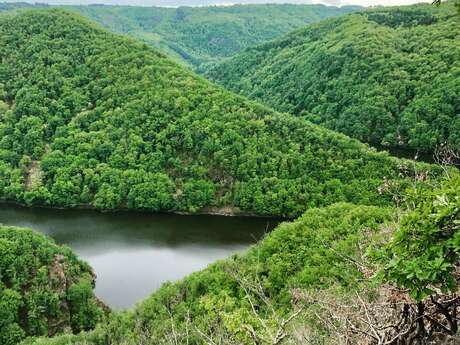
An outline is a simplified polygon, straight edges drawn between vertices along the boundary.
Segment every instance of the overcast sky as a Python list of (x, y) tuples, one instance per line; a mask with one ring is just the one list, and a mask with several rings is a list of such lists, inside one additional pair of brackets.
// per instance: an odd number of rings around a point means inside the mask
[(300, 3), (304, 4), (319, 3), (336, 6), (353, 4), (356, 5), (368, 6), (381, 5), (406, 5), (421, 2), (416, 0), (40, 0), (7, 0), (9, 1), (0, 0), (0, 2), (37, 2), (53, 4), (92, 4), (96, 3), (101, 4), (133, 5), (154, 6), (170, 6), (175, 7), (183, 5), (191, 6), (218, 5), (223, 4), (227, 5), (237, 3)]

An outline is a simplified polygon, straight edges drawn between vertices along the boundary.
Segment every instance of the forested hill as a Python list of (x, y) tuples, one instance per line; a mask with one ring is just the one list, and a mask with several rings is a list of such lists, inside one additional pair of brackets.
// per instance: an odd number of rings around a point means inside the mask
[(231, 90), (241, 93), (281, 111), (286, 111), (372, 144), (415, 149), (432, 153), (436, 146), (445, 142), (458, 145), (460, 141), (460, 21), (453, 3), (449, 2), (437, 7), (429, 5), (419, 5), (371, 10), (323, 21), (298, 30), (279, 40), (254, 48), (250, 48), (237, 56), (208, 71), (207, 76)]
[(74, 6), (70, 8), (92, 19), (109, 29), (117, 32), (129, 34), (151, 45), (158, 47), (196, 67), (204, 62), (217, 61), (223, 58), (235, 55), (246, 47), (266, 42), (279, 37), (306, 24), (316, 22), (331, 16), (336, 16), (358, 10), (358, 6), (332, 7), (320, 5), (248, 5), (168, 8), (152, 7), (100, 6)]
[(3, 2), (1, 3), (0, 4), (0, 12), (5, 11), (11, 11), (23, 9), (28, 8), (32, 8), (48, 6), (44, 4), (34, 4), (23, 2), (10, 3), (8, 2)]
[(66, 207), (81, 205), (104, 209), (127, 208), (153, 210), (178, 210), (194, 212), (207, 207), (227, 207), (229, 212), (244, 210), (252, 213), (274, 215), (297, 215), (307, 208), (339, 201), (350, 201), (363, 204), (384, 204), (390, 201), (379, 195), (377, 190), (385, 178), (396, 178), (403, 172), (410, 174), (413, 165), (373, 151), (361, 143), (312, 124), (306, 120), (278, 113), (217, 87), (147, 46), (97, 28), (85, 19), (61, 10), (31, 10), (14, 15), (10, 14), (0, 16), (0, 194), (1, 200)]
[[(195, 67), (202, 63), (213, 61), (218, 61), (226, 57), (232, 56), (249, 46), (263, 43), (281, 36), (308, 23), (316, 22), (331, 16), (337, 16), (359, 10), (359, 6), (345, 6), (341, 8), (321, 5), (305, 5), (274, 4), (270, 5), (248, 5), (168, 8), (160, 7), (112, 6), (101, 5), (79, 6), (64, 6), (97, 22), (109, 30), (120, 33), (128, 34), (153, 46), (160, 48), (178, 60), (190, 64)], [(5, 5), (5, 9), (24, 6), (26, 4), (19, 4)]]
[(0, 341), (1, 345), (15, 345), (26, 337), (35, 336), (53, 336), (60, 333), (88, 331), (102, 320), (106, 309), (93, 293), (96, 278), (95, 274), (89, 265), (77, 258), (75, 254), (68, 248), (59, 246), (52, 240), (31, 230), (0, 225)]
[(451, 305), (458, 297), (458, 265), (460, 249), (458, 238), (458, 224), (460, 220), (460, 180), (457, 174), (433, 189), (416, 187), (404, 196), (403, 208), (383, 208), (340, 203), (323, 208), (309, 210), (293, 223), (283, 223), (247, 252), (216, 263), (177, 282), (165, 284), (133, 310), (110, 318), (108, 322), (100, 324), (94, 331), (48, 339), (30, 339), (21, 345), (60, 345), (217, 344), (260, 345), (285, 344), (299, 345), (312, 344), (413, 344), (415, 339), (427, 344), (458, 344), (458, 304)]

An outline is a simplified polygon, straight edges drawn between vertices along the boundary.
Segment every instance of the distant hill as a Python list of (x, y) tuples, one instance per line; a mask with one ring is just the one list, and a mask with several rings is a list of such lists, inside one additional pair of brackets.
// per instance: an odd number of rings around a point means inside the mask
[[(214, 85), (144, 44), (100, 29), (84, 18), (62, 10), (32, 10), (0, 16), (0, 195), (0, 199), (28, 204), (67, 207), (83, 206), (104, 209), (130, 208), (157, 211), (217, 212), (296, 216), (308, 208), (343, 201), (365, 204), (389, 204), (391, 199), (379, 195), (378, 188), (385, 179), (399, 179), (401, 171), (410, 175), (414, 165), (374, 151), (359, 142), (312, 124), (304, 119), (278, 113)], [(416, 169), (432, 169), (426, 165)]]
[(36, 5), (29, 3), (23, 2), (11, 3), (5, 2), (1, 2), (0, 5), (0, 11), (7, 11), (21, 9), (26, 8), (43, 7), (40, 5)]
[(285, 5), (248, 5), (197, 7), (164, 8), (156, 7), (88, 6), (71, 7), (72, 9), (94, 20), (112, 31), (129, 34), (149, 44), (163, 49), (195, 66), (205, 62), (214, 61), (234, 55), (247, 47), (265, 42), (279, 37), (306, 24), (316, 22), (331, 16), (337, 16), (358, 10), (357, 6), (332, 7), (320, 5)]
[[(337, 16), (359, 10), (358, 6), (333, 7), (321, 5), (303, 5), (273, 4), (271, 5), (247, 5), (169, 8), (163, 7), (109, 6), (101, 5), (77, 6), (64, 6), (64, 8), (73, 10), (95, 21), (111, 31), (130, 35), (145, 42), (150, 45), (160, 48), (178, 60), (194, 66), (232, 56), (249, 46), (267, 42), (283, 35), (306, 24), (316, 22), (328, 17)], [(23, 3), (15, 4), (0, 4), (0, 11), (33, 6)], [(38, 5), (34, 7), (43, 7)]]
[(230, 89), (281, 111), (286, 111), (371, 144), (429, 152), (433, 152), (437, 145), (447, 143), (457, 147), (460, 143), (460, 19), (452, 3), (446, 3), (441, 6), (419, 5), (371, 10), (323, 21), (298, 30), (281, 39), (253, 48), (249, 48), (237, 56), (206, 71), (208, 77)]

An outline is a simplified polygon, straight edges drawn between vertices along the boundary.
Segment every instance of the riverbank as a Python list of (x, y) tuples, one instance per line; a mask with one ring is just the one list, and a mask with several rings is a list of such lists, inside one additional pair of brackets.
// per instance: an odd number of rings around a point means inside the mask
[(279, 224), (278, 220), (253, 217), (229, 217), (202, 215), (183, 216), (171, 213), (103, 212), (85, 209), (62, 209), (25, 207), (9, 204), (0, 204), (0, 223), (10, 226), (29, 228), (47, 235), (57, 243), (69, 246), (80, 258), (89, 263), (97, 274), (95, 293), (97, 297), (113, 309), (123, 309), (132, 307), (158, 289), (163, 283), (180, 279), (193, 272), (201, 270), (217, 260), (224, 259), (236, 253), (241, 253), (258, 241)]
[(25, 208), (36, 208), (60, 210), (89, 210), (104, 213), (131, 212), (150, 214), (174, 214), (184, 216), (200, 216), (198, 215), (207, 216), (242, 217), (246, 217), (266, 219), (291, 220), (291, 218), (287, 217), (267, 215), (262, 215), (245, 211), (241, 211), (238, 207), (231, 206), (215, 207), (206, 207), (195, 212), (191, 212), (175, 210), (168, 210), (156, 211), (141, 209), (136, 209), (125, 207), (110, 209), (103, 209), (95, 207), (91, 205), (77, 205), (68, 207), (45, 205), (29, 205), (25, 203), (21, 203), (16, 201), (4, 200), (0, 200), (0, 204), (10, 205)]

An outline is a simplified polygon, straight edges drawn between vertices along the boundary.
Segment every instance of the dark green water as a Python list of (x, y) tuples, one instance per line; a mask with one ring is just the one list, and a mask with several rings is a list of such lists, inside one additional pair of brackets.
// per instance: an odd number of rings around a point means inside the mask
[(132, 212), (103, 213), (89, 210), (63, 210), (20, 207), (0, 204), (0, 223), (32, 228), (48, 235), (61, 244), (66, 244), (91, 265), (97, 273), (96, 294), (111, 307), (124, 308), (132, 306), (159, 288), (163, 282), (177, 280), (192, 272), (204, 268), (210, 263), (244, 250), (254, 243), (275, 226), (279, 221), (248, 217), (198, 216), (185, 216), (170, 214), (155, 214)]

